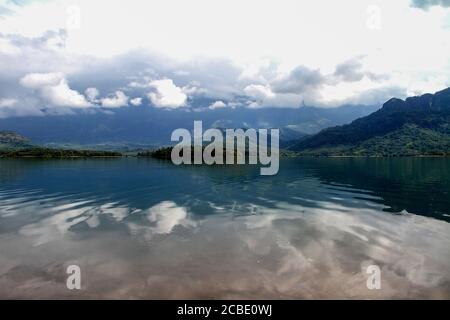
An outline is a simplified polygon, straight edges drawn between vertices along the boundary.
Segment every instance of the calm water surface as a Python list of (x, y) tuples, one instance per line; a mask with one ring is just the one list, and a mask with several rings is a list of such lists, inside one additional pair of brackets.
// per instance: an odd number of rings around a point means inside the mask
[[(450, 159), (430, 158), (382, 159), (287, 159), (281, 161), (278, 176), (260, 176), (257, 166), (174, 166), (169, 163), (145, 159), (126, 158), (105, 160), (0, 160), (0, 298), (327, 298), (450, 298)], [(72, 292), (66, 288), (66, 266), (78, 264), (82, 272), (82, 290)], [(381, 268), (381, 290), (368, 290), (366, 267), (374, 264)]]

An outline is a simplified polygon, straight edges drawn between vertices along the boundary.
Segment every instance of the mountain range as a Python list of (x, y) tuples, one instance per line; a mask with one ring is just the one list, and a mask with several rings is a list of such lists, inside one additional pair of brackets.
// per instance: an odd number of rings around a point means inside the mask
[(200, 110), (184, 108), (172, 110), (164, 110), (144, 106), (92, 111), (83, 110), (75, 111), (69, 115), (30, 116), (0, 119), (0, 130), (14, 131), (27, 137), (37, 144), (54, 146), (65, 145), (72, 147), (76, 145), (85, 146), (104, 145), (108, 146), (129, 145), (169, 145), (172, 131), (178, 128), (192, 129), (194, 120), (203, 120), (203, 128), (280, 128), (280, 138), (285, 141), (297, 140), (306, 135), (314, 134), (327, 127), (348, 123), (357, 118), (367, 115), (376, 110), (378, 106), (348, 105), (336, 108), (301, 107), (297, 108), (262, 108), (258, 109), (242, 108), (224, 108), (212, 110)]
[(450, 88), (434, 93), (414, 97), (410, 97), (405, 100), (393, 98), (383, 104), (382, 108), (371, 114), (353, 121), (349, 124), (337, 126), (325, 129), (317, 134), (303, 138), (290, 144), (287, 149), (299, 152), (304, 155), (335, 156), (406, 156), (429, 155), (450, 155)]
[(200, 112), (181, 110), (159, 110), (152, 108), (135, 108), (130, 110), (118, 109), (113, 112), (79, 113), (68, 115), (61, 115), (0, 119), (0, 128), (9, 130), (0, 132), (0, 149), (8, 149), (31, 146), (31, 141), (36, 145), (58, 148), (64, 148), (120, 151), (153, 149), (158, 146), (171, 144), (170, 140), (171, 132), (177, 128), (192, 129), (194, 120), (202, 120), (204, 128), (215, 127), (223, 130), (227, 128), (280, 128), (280, 147), (302, 155), (321, 156), (408, 156), (431, 155), (450, 155), (450, 88), (434, 93), (404, 99), (391, 98), (379, 109), (373, 106), (347, 106), (331, 109), (304, 107), (297, 109), (277, 108), (255, 109), (211, 110)]
[(8, 131), (0, 131), (0, 150), (12, 149), (16, 149), (16, 148), (29, 146), (31, 145), (31, 141), (27, 138), (14, 132)]

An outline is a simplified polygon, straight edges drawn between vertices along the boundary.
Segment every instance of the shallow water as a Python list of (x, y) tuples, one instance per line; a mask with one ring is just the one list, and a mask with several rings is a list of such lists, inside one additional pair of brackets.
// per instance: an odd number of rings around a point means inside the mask
[[(373, 159), (286, 159), (281, 161), (278, 176), (260, 176), (257, 166), (174, 166), (169, 163), (146, 159), (125, 158), (104, 160), (0, 160), (0, 298), (319, 298), (450, 298), (450, 159), (434, 158)], [(66, 267), (72, 264), (80, 265), (82, 290), (68, 290), (66, 286)], [(369, 290), (366, 286), (368, 265), (378, 265), (381, 270), (381, 290)]]

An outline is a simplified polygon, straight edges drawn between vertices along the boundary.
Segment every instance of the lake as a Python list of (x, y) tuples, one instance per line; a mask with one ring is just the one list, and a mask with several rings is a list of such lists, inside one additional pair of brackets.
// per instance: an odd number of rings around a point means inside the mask
[[(205, 299), (212, 298), (235, 299), (400, 298), (450, 298), (450, 158), (302, 158), (282, 159), (277, 176), (259, 176), (259, 166), (175, 166), (170, 163), (151, 159), (124, 158), (120, 159), (59, 160), (20, 159), (0, 160), (0, 298), (56, 298)], [(66, 286), (68, 265), (78, 265), (81, 271), (81, 290), (69, 290)], [(381, 289), (367, 288), (368, 266), (380, 267)]]

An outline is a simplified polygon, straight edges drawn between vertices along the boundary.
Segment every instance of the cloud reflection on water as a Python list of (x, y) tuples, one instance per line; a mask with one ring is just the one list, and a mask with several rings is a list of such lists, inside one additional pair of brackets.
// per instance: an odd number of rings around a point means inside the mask
[[(64, 288), (64, 280), (55, 276), (62, 265), (70, 260), (80, 261), (89, 279), (87, 290), (78, 292), (76, 297), (125, 298), (382, 298), (450, 298), (450, 223), (410, 214), (397, 215), (387, 214), (378, 208), (349, 206), (327, 201), (316, 201), (315, 207), (282, 202), (272, 203), (270, 207), (252, 203), (220, 205), (210, 201), (206, 204), (215, 214), (204, 216), (198, 215), (187, 205), (181, 206), (173, 201), (162, 201), (144, 210), (117, 203), (96, 203), (86, 200), (80, 200), (75, 203), (58, 203), (50, 214), (34, 203), (30, 209), (38, 215), (37, 221), (20, 226), (17, 233), (13, 231), (0, 233), (0, 289), (0, 297), (75, 297)], [(369, 291), (366, 287), (365, 267), (371, 264), (380, 265), (382, 272), (382, 291)]]

